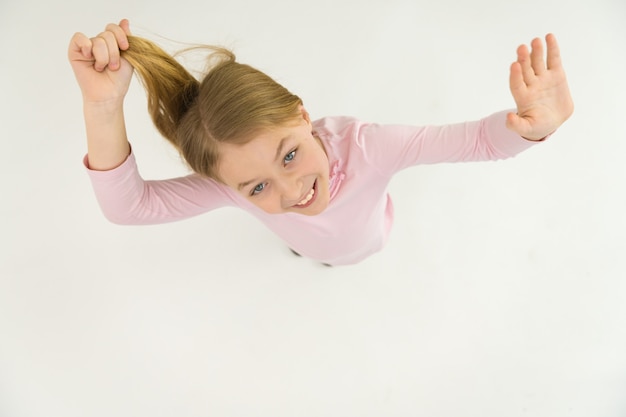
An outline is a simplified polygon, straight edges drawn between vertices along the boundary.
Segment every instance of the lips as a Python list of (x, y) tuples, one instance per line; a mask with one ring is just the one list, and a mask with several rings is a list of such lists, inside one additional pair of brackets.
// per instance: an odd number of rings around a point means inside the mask
[(314, 202), (317, 192), (317, 181), (316, 181), (310, 191), (302, 198), (300, 202), (293, 206), (299, 208), (304, 208), (309, 206)]

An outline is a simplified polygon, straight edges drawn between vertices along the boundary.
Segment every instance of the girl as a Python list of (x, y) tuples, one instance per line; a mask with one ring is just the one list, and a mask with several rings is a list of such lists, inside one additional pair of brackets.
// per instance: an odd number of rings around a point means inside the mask
[[(521, 45), (510, 71), (510, 88), (517, 107), (517, 112), (500, 112), (478, 121), (439, 127), (418, 127), (370, 124), (347, 117), (330, 117), (312, 121), (299, 98), (258, 70), (237, 62), (230, 51), (216, 47), (211, 55), (214, 64), (201, 81), (197, 80), (175, 60), (151, 42), (131, 35), (128, 20), (122, 20), (119, 25), (110, 24), (98, 36), (90, 38), (80, 33), (74, 34), (69, 47), (69, 58), (83, 96), (88, 152), (84, 160), (102, 210), (110, 221), (121, 224), (145, 224), (175, 221), (226, 206), (237, 206), (251, 213), (281, 237), (296, 252), (331, 265), (356, 263), (383, 248), (392, 224), (393, 206), (385, 188), (395, 173), (411, 165), (449, 161), (491, 160), (511, 157), (548, 137), (573, 113), (573, 105), (555, 37), (546, 35), (547, 63), (540, 38), (532, 41), (532, 51)], [(123, 102), (134, 68), (148, 92), (148, 108), (156, 127), (179, 151), (194, 173), (185, 177), (160, 181), (145, 181), (139, 176), (134, 156), (126, 135), (123, 111)]]

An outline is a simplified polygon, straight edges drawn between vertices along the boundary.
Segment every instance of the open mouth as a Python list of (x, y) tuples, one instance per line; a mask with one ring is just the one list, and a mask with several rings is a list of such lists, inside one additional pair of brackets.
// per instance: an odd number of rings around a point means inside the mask
[(300, 202), (293, 206), (299, 208), (304, 208), (310, 206), (315, 200), (316, 195), (317, 197), (317, 181), (315, 181), (313, 185), (313, 186), (309, 192)]

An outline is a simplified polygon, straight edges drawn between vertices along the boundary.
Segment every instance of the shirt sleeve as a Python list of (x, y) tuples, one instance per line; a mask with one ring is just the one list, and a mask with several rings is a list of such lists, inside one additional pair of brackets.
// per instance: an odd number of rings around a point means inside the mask
[(184, 219), (222, 207), (232, 205), (232, 197), (226, 188), (214, 181), (195, 174), (174, 179), (146, 181), (139, 174), (134, 154), (132, 152), (121, 166), (107, 171), (97, 171), (89, 169), (87, 155), (83, 160), (98, 202), (105, 217), (110, 221), (117, 224), (153, 224), (170, 222)]
[(426, 126), (420, 127), (396, 125), (362, 124), (359, 128), (356, 140), (367, 161), (385, 173), (390, 175), (407, 167), (420, 164), (431, 164), (445, 162), (483, 161), (510, 158), (540, 142), (528, 141), (505, 127), (507, 111), (503, 111), (477, 121), (440, 126)]

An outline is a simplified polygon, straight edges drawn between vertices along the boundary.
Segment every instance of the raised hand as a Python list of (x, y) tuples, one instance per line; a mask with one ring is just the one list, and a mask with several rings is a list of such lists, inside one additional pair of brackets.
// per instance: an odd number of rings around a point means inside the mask
[(84, 103), (103, 103), (123, 100), (131, 80), (133, 70), (130, 64), (120, 56), (120, 50), (126, 50), (129, 46), (127, 37), (130, 33), (128, 20), (124, 19), (118, 24), (108, 24), (103, 32), (94, 37), (90, 38), (81, 33), (77, 33), (72, 37), (68, 50), (68, 58), (73, 69), (75, 76), (83, 94)]
[(517, 106), (517, 113), (509, 113), (507, 117), (507, 127), (526, 139), (533, 140), (540, 140), (552, 133), (571, 116), (574, 107), (566, 77), (561, 61), (559, 48), (556, 38), (553, 34), (548, 34), (546, 38), (547, 54), (547, 63), (544, 59), (544, 52), (542, 40), (536, 37), (531, 43), (532, 51), (530, 52), (525, 44), (517, 48), (517, 61), (512, 64), (510, 70), (510, 89)]
[(72, 37), (68, 51), (68, 57), (83, 95), (83, 108), (87, 137), (89, 167), (94, 170), (106, 170), (115, 168), (125, 161), (130, 151), (130, 146), (127, 140), (123, 109), (123, 102), (132, 78), (133, 68), (128, 62), (120, 56), (120, 50), (125, 50), (129, 48), (128, 36), (130, 33), (128, 20), (124, 19), (118, 24), (107, 24), (105, 31), (95, 37), (89, 38), (81, 33), (77, 33)]

